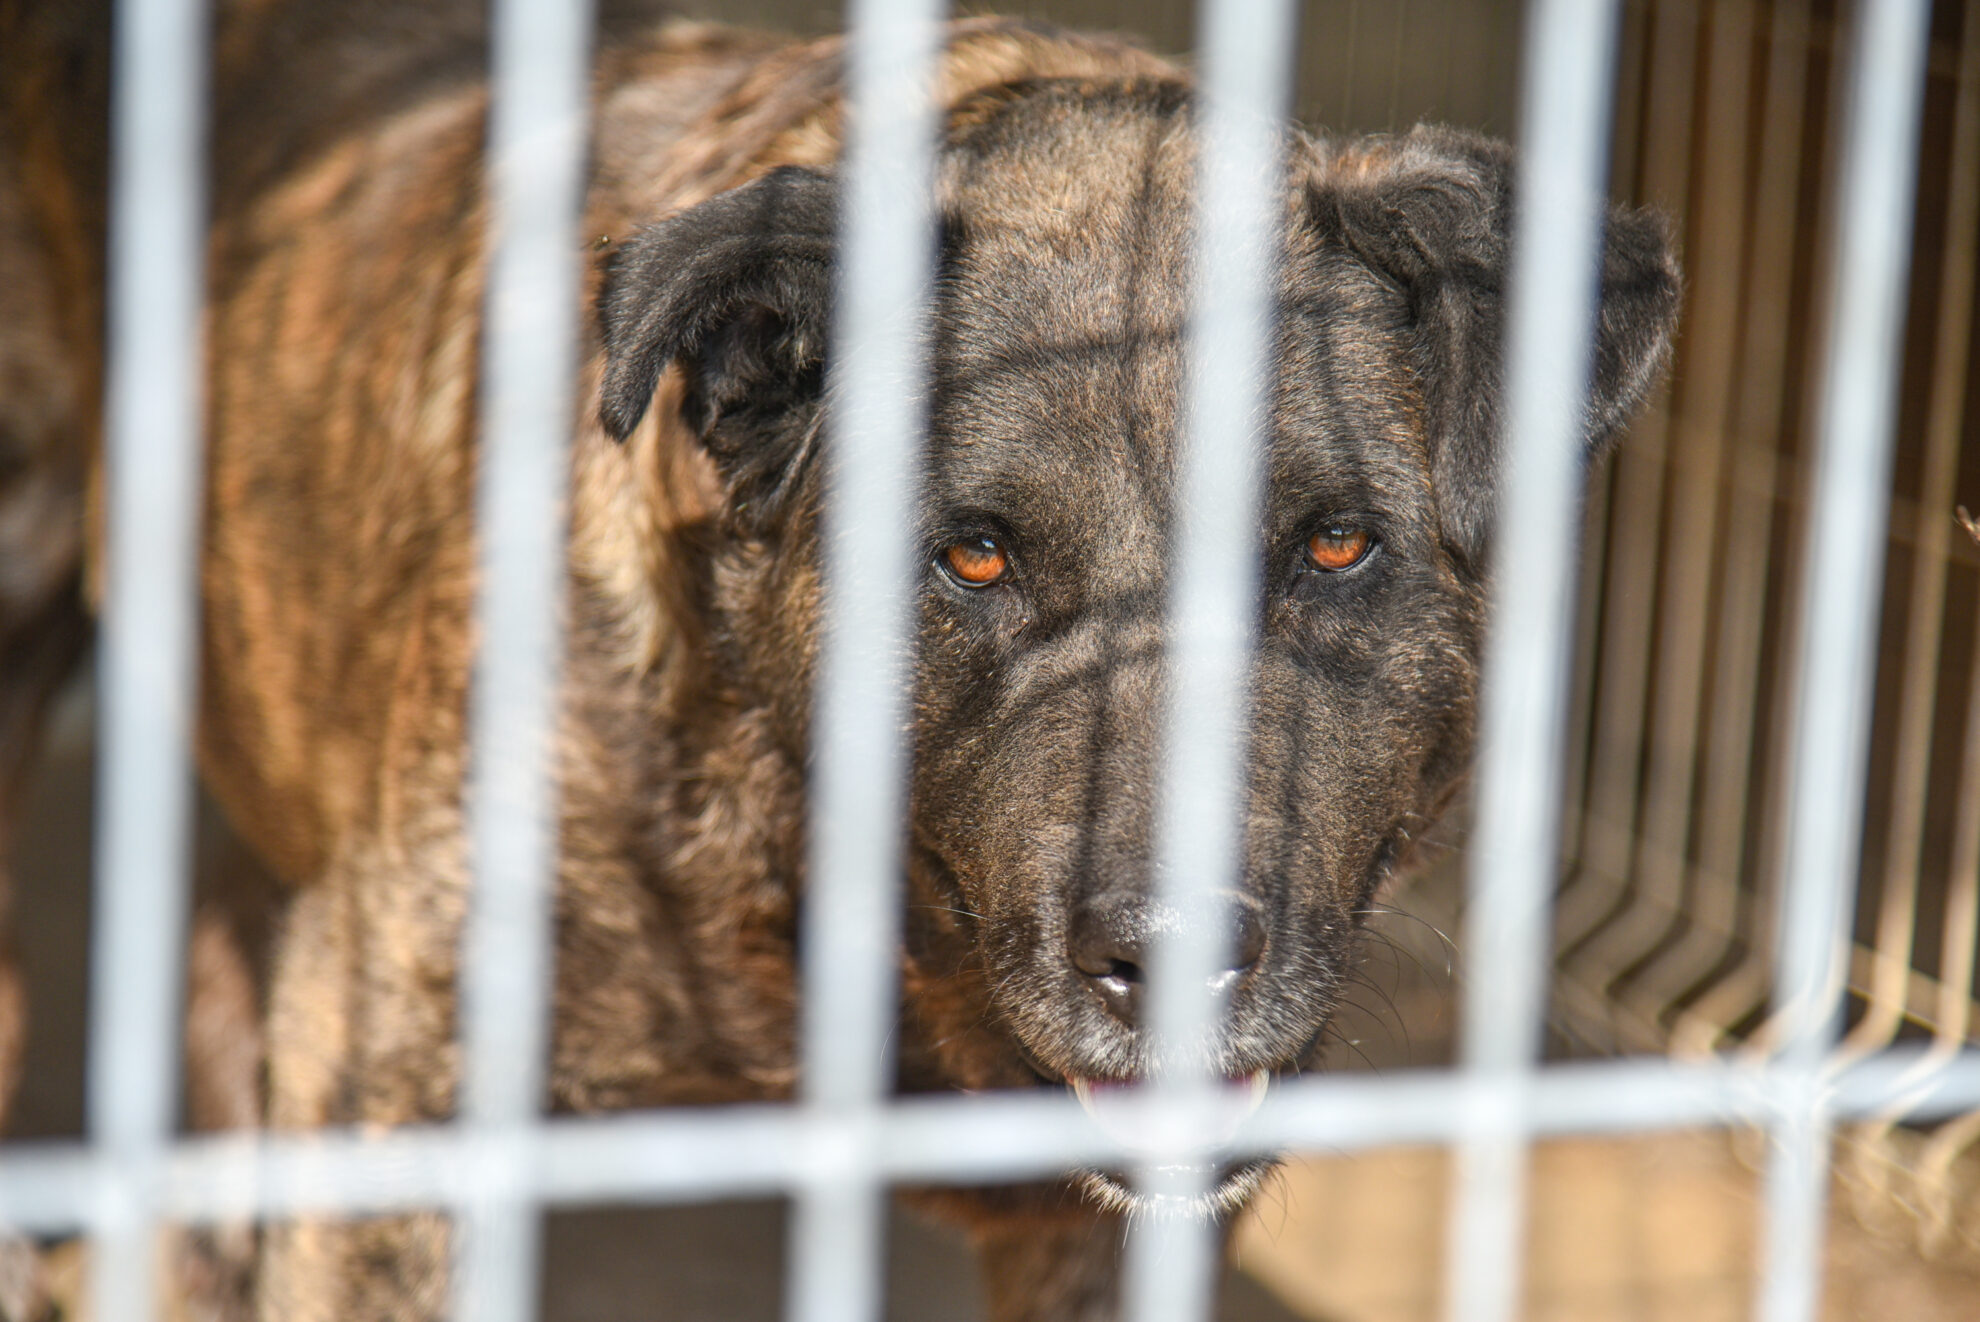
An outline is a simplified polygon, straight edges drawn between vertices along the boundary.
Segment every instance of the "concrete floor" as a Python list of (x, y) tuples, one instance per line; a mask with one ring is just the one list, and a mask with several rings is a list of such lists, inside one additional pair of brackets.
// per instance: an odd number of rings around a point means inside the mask
[[(773, 1322), (781, 1316), (784, 1219), (782, 1203), (735, 1203), (688, 1209), (612, 1209), (555, 1216), (548, 1223), (546, 1244), (549, 1270), (543, 1317), (549, 1322), (629, 1322), (634, 1318), (678, 1322)], [(912, 1215), (896, 1213), (891, 1226), (886, 1319), (890, 1322), (975, 1322), (984, 1316), (972, 1254), (957, 1237)], [(1250, 1277), (1234, 1272), (1225, 1279), (1218, 1310), (1220, 1322), (1292, 1322), (1297, 1317)]]

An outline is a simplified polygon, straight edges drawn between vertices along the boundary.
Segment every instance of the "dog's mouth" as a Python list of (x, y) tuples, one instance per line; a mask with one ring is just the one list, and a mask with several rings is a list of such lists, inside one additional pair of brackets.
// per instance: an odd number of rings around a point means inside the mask
[(1136, 1162), (1134, 1178), (1117, 1171), (1086, 1170), (1077, 1177), (1086, 1194), (1105, 1209), (1128, 1216), (1165, 1216), (1207, 1220), (1225, 1217), (1241, 1209), (1276, 1162), (1262, 1157), (1229, 1163), (1207, 1156), (1199, 1161), (1176, 1161), (1176, 1152), (1213, 1152), (1229, 1143), (1262, 1102), (1271, 1084), (1271, 1072), (1262, 1069), (1225, 1081), (1209, 1111), (1209, 1125), (1181, 1133), (1148, 1105), (1133, 1081), (1069, 1076), (1067, 1085), (1096, 1124), (1131, 1154), (1148, 1153), (1148, 1160)]

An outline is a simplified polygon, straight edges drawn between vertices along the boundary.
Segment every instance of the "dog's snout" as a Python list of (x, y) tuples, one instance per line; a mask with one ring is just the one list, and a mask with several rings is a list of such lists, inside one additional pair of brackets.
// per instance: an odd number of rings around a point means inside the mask
[[(1131, 1025), (1140, 1015), (1149, 958), (1164, 925), (1182, 919), (1172, 911), (1149, 901), (1134, 900), (1084, 906), (1075, 912), (1071, 930), (1070, 956), (1073, 966), (1114, 1016)], [(1206, 989), (1212, 995), (1228, 994), (1260, 960), (1265, 942), (1265, 931), (1253, 904), (1239, 896), (1228, 895), (1222, 907), (1231, 933), (1217, 972), (1208, 981)]]

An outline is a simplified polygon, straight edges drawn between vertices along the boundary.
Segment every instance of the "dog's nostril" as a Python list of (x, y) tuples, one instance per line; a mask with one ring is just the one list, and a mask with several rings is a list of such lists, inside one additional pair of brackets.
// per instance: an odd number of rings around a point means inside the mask
[(1072, 963), (1114, 1016), (1132, 1024), (1139, 1008), (1146, 935), (1149, 927), (1145, 914), (1139, 905), (1115, 905), (1102, 908), (1085, 908), (1075, 914), (1071, 932), (1070, 953)]
[(1238, 973), (1249, 971), (1258, 964), (1262, 956), (1265, 942), (1265, 933), (1261, 920), (1251, 905), (1240, 902), (1233, 908), (1237, 926), (1232, 954), (1231, 971)]
[[(1139, 1011), (1149, 946), (1159, 925), (1154, 919), (1154, 906), (1136, 901), (1079, 909), (1073, 919), (1070, 947), (1071, 962), (1115, 1016), (1132, 1023)], [(1226, 968), (1208, 981), (1212, 993), (1228, 993), (1263, 958), (1265, 931), (1253, 905), (1237, 896), (1229, 901), (1232, 942)]]
[(1138, 981), (1142, 978), (1141, 951), (1137, 942), (1131, 950), (1122, 948), (1130, 943), (1109, 940), (1103, 935), (1076, 937), (1072, 951), (1073, 963), (1080, 972), (1090, 977), (1114, 977), (1129, 981)]

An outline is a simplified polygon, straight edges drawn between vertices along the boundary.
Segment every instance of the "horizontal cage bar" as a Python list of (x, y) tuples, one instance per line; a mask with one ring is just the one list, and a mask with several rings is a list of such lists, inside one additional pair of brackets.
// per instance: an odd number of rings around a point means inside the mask
[[(834, 1115), (790, 1105), (754, 1105), (553, 1120), (531, 1127), (533, 1162), (518, 1174), (519, 1188), (556, 1207), (620, 1201), (686, 1202), (780, 1193), (833, 1171), (850, 1145), (868, 1144), (877, 1181), (933, 1184), (1031, 1178), (1072, 1168), (1131, 1162), (1139, 1153), (1096, 1125), (1068, 1097), (1020, 1094), (913, 1098), (871, 1110)], [(1773, 1123), (1812, 1087), (1821, 1087), (1830, 1114), (1840, 1120), (1877, 1116), (1923, 1121), (1980, 1108), (1980, 1049), (1941, 1063), (1923, 1050), (1893, 1049), (1824, 1079), (1757, 1063), (1676, 1064), (1655, 1059), (1547, 1066), (1524, 1084), (1438, 1071), (1300, 1080), (1275, 1089), (1225, 1149), (1234, 1154), (1320, 1149), (1339, 1153), (1393, 1144), (1451, 1142), (1467, 1131), (1467, 1111), (1523, 1095), (1529, 1107), (1526, 1131), (1536, 1137)], [(158, 1181), (158, 1205), (168, 1220), (202, 1222), (321, 1213), (366, 1214), (460, 1202), (490, 1177), (489, 1149), (514, 1137), (436, 1125), (378, 1134), (340, 1130), (295, 1135), (256, 1133), (181, 1141), (169, 1151)], [(94, 1192), (107, 1157), (85, 1145), (15, 1145), (0, 1150), (0, 1223), (43, 1234), (88, 1228), (99, 1214)], [(1141, 1119), (1149, 1129), (1193, 1117), (1151, 1096)]]

